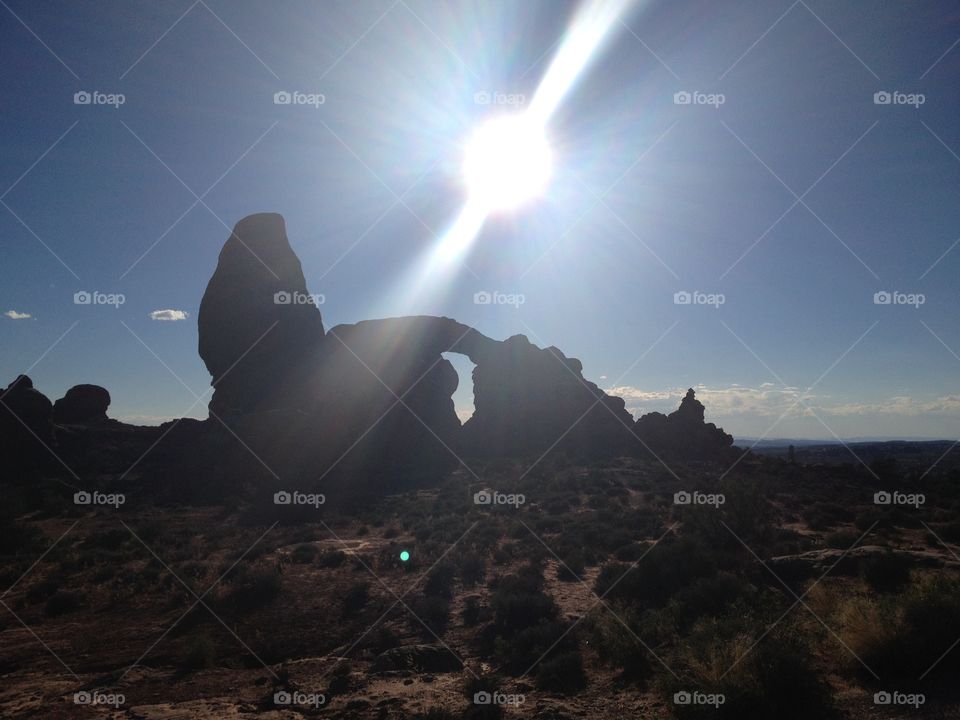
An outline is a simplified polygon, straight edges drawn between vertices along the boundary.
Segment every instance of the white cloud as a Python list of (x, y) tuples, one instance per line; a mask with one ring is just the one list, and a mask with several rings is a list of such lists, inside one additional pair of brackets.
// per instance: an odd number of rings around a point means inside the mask
[(33, 316), (28, 313), (22, 313), (15, 310), (10, 310), (6, 312), (5, 311), (4, 315), (14, 320), (27, 319), (31, 318)]
[(156, 310), (149, 313), (150, 318), (154, 320), (165, 321), (178, 321), (185, 320), (189, 317), (189, 313), (185, 311), (172, 309), (165, 309), (161, 310)]

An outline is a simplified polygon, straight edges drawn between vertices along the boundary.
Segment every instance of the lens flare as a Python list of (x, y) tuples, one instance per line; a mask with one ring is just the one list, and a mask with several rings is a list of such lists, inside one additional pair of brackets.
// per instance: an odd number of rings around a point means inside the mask
[(494, 213), (513, 209), (542, 194), (548, 183), (552, 168), (552, 155), (543, 127), (522, 115), (506, 115), (494, 119), (479, 128), (466, 146), (463, 172), (470, 199), (488, 212)]

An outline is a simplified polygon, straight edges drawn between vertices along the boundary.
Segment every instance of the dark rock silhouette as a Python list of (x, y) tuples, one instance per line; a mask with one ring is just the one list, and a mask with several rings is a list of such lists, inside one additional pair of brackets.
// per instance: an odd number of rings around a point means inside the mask
[(303, 382), (302, 368), (315, 354), (324, 334), (321, 313), (308, 293), (300, 262), (289, 245), (282, 215), (262, 212), (239, 220), (221, 252), (217, 267), (207, 286), (198, 314), (199, 352), (213, 378), (215, 390), (209, 409), (218, 414), (230, 414), (284, 407), (297, 393)]
[(655, 412), (647, 414), (638, 419), (634, 427), (637, 436), (650, 451), (671, 455), (680, 455), (699, 458), (713, 456), (722, 453), (732, 446), (734, 438), (712, 423), (704, 423), (705, 408), (703, 404), (696, 400), (694, 391), (691, 387), (687, 392), (678, 409), (668, 415)]
[(68, 390), (64, 397), (56, 401), (53, 406), (53, 421), (60, 424), (75, 424), (97, 422), (107, 420), (107, 410), (111, 401), (109, 392), (103, 387), (90, 384), (81, 384), (73, 387)]
[[(732, 437), (704, 420), (704, 408), (691, 388), (675, 413), (648, 413), (635, 422), (620, 397), (611, 396), (583, 377), (581, 363), (553, 347), (539, 348), (520, 334), (500, 342), (448, 317), (416, 316), (362, 321), (325, 330), (316, 301), (309, 295), (299, 259), (290, 247), (281, 215), (265, 213), (240, 219), (224, 246), (201, 303), (198, 317), (199, 351), (215, 387), (208, 421), (185, 419), (143, 429), (106, 418), (110, 392), (95, 385), (75, 385), (54, 406), (22, 375), (5, 391), (0, 422), (4, 450), (33, 463), (44, 443), (53, 443), (55, 422), (58, 454), (85, 475), (98, 476), (105, 472), (143, 480), (161, 497), (217, 502), (230, 493), (317, 489), (346, 498), (360, 498), (434, 480), (458, 466), (462, 458), (539, 457), (549, 452), (562, 452), (581, 459), (650, 454), (701, 458), (719, 455), (731, 447)], [(461, 353), (473, 362), (475, 413), (464, 425), (459, 422), (452, 398), (460, 380), (444, 353)]]
[(52, 417), (53, 405), (45, 395), (34, 388), (31, 378), (20, 374), (0, 395), (0, 454), (8, 470), (19, 471), (41, 464), (49, 458), (47, 448), (54, 442)]
[[(212, 375), (215, 393), (210, 405), (211, 414), (230, 417), (230, 428), (277, 474), (316, 482), (335, 469), (353, 480), (383, 473), (391, 477), (435, 475), (456, 467), (460, 457), (524, 456), (556, 450), (596, 457), (654, 452), (706, 455), (728, 448), (733, 438), (704, 422), (704, 408), (690, 389), (677, 411), (668, 416), (653, 413), (634, 423), (621, 398), (609, 396), (582, 376), (582, 364), (553, 347), (540, 349), (521, 334), (500, 342), (450, 318), (423, 316), (369, 320), (324, 331), (319, 309), (310, 301), (300, 263), (289, 244), (281, 215), (260, 214), (241, 219), (224, 248), (201, 304), (199, 317), (200, 353)], [(473, 362), (475, 413), (461, 428), (452, 399), (459, 378), (442, 353), (462, 353)]]

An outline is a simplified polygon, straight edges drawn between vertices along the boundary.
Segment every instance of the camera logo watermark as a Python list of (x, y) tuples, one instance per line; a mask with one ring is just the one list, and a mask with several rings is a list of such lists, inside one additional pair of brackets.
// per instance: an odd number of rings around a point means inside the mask
[(526, 95), (515, 93), (505, 93), (497, 91), (478, 91), (473, 95), (474, 103), (478, 105), (486, 105), (509, 106), (516, 107), (525, 105), (526, 101)]
[(325, 503), (325, 495), (316, 493), (303, 493), (295, 490), (291, 491), (282, 490), (274, 493), (274, 505), (281, 505), (311, 506), (317, 508)]
[(117, 308), (125, 303), (126, 299), (124, 294), (120, 293), (105, 293), (98, 291), (77, 291), (72, 298), (75, 305), (107, 305)]
[(925, 95), (921, 93), (905, 93), (898, 91), (877, 91), (872, 98), (875, 105), (904, 105), (911, 106), (917, 109), (925, 103)]
[(509, 494), (485, 489), (474, 494), (474, 503), (477, 505), (503, 505), (517, 507), (525, 503), (526, 499), (524, 494)]
[(125, 703), (125, 695), (121, 693), (105, 693), (98, 691), (80, 691), (73, 694), (73, 702), (77, 705), (103, 705), (116, 708)]
[(274, 294), (274, 304), (279, 305), (312, 305), (317, 306), (325, 303), (325, 295), (316, 293), (305, 293), (298, 291), (288, 292), (290, 291), (279, 291)]
[(472, 698), (475, 705), (485, 705), (508, 706), (518, 707), (525, 702), (525, 695), (517, 693), (508, 694), (497, 691), (492, 692), (482, 691), (477, 691)]
[(475, 305), (511, 305), (518, 308), (525, 303), (525, 295), (517, 293), (504, 293), (495, 290), (491, 291), (482, 290), (473, 294), (473, 300)]
[(876, 305), (903, 305), (912, 306), (917, 309), (926, 302), (925, 294), (919, 293), (907, 293), (895, 290), (893, 291), (879, 291), (873, 294), (873, 303)]
[(273, 94), (273, 103), (276, 105), (291, 105), (310, 106), (317, 109), (326, 102), (325, 95), (320, 93), (306, 93), (299, 91), (279, 91)]
[(73, 99), (74, 105), (105, 105), (114, 107), (115, 110), (125, 103), (125, 95), (121, 93), (105, 93), (98, 91), (88, 91), (82, 90), (74, 93)]
[(274, 705), (285, 706), (311, 706), (315, 708), (325, 704), (326, 699), (324, 694), (318, 693), (307, 693), (299, 691), (287, 692), (289, 691), (279, 691), (274, 693), (273, 698)]
[(717, 109), (725, 103), (725, 95), (721, 93), (705, 93), (698, 91), (679, 91), (673, 94), (673, 101), (675, 105), (704, 105), (711, 106)]
[(125, 504), (125, 495), (122, 493), (116, 493), (108, 494), (97, 491), (92, 492), (84, 491), (77, 491), (73, 497), (75, 505), (111, 506), (117, 508), (121, 505)]
[(698, 291), (687, 291), (684, 290), (673, 293), (673, 302), (677, 305), (702, 305), (711, 306), (717, 309), (726, 302), (725, 294), (719, 293), (706, 293)]
[(916, 509), (925, 503), (925, 495), (921, 493), (914, 493), (910, 494), (897, 491), (890, 492), (886, 491), (879, 491), (874, 494), (874, 504), (878, 505), (897, 506), (910, 506)]
[(675, 505), (708, 505), (718, 507), (725, 503), (725, 497), (722, 493), (710, 494), (704, 493), (697, 491), (690, 492), (685, 491), (674, 492), (673, 501)]
[(703, 706), (708, 705), (718, 708), (725, 703), (725, 695), (721, 693), (704, 693), (697, 691), (690, 692), (685, 690), (676, 692), (673, 697), (674, 704), (686, 706), (693, 705)]
[(904, 705), (911, 706), (917, 709), (925, 703), (925, 695), (921, 693), (916, 693), (910, 694), (897, 691), (880, 691), (874, 694), (873, 699), (875, 705)]

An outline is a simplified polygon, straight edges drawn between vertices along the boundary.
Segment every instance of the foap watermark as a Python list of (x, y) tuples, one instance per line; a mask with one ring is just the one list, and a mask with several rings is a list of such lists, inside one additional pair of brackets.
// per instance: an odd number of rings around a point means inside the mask
[(699, 291), (690, 291), (682, 290), (673, 293), (673, 302), (677, 305), (704, 305), (711, 306), (717, 309), (726, 302), (725, 294), (719, 293), (707, 293)]
[(525, 503), (525, 495), (518, 493), (503, 493), (486, 489), (474, 494), (474, 503), (477, 505), (504, 505), (516, 507)]
[(720, 493), (710, 494), (697, 491), (690, 492), (686, 491), (677, 491), (672, 498), (675, 505), (710, 505), (716, 507), (725, 504), (725, 496)]
[(106, 293), (98, 291), (79, 291), (73, 294), (73, 303), (76, 305), (107, 305), (117, 308), (125, 303), (126, 299), (124, 294), (120, 293)]
[(273, 94), (273, 103), (276, 105), (291, 105), (310, 106), (317, 109), (326, 102), (325, 94), (319, 93), (307, 93), (299, 91), (279, 91)]
[(78, 691), (73, 694), (73, 702), (77, 705), (102, 705), (117, 708), (125, 703), (125, 695), (121, 693), (106, 693), (94, 690), (95, 691)]
[(473, 694), (473, 703), (476, 705), (489, 705), (518, 707), (525, 702), (525, 695), (517, 693), (509, 694), (497, 691), (491, 692), (483, 691), (479, 691)]
[(705, 706), (709, 705), (718, 708), (725, 703), (725, 695), (721, 693), (705, 693), (697, 691), (688, 691), (684, 690), (674, 693), (673, 700), (675, 705), (680, 705), (687, 706), (692, 705)]
[(525, 303), (525, 295), (518, 293), (504, 293), (496, 290), (492, 291), (481, 290), (475, 293), (473, 297), (474, 304), (479, 305), (511, 305), (518, 308)]
[(317, 306), (325, 303), (325, 295), (316, 293), (306, 293), (298, 291), (279, 291), (274, 294), (273, 302), (277, 305), (312, 305)]
[(879, 505), (908, 506), (918, 508), (925, 503), (925, 495), (921, 493), (905, 493), (897, 491), (879, 491), (874, 494), (874, 504)]
[(906, 93), (894, 90), (895, 91), (879, 91), (874, 93), (873, 99), (874, 105), (904, 105), (911, 106), (917, 109), (925, 103), (925, 95), (921, 93)]
[(121, 93), (106, 93), (95, 90), (91, 91), (82, 90), (74, 93), (73, 99), (74, 105), (105, 105), (113, 107), (115, 109), (124, 104), (126, 100), (125, 95)]
[(725, 103), (725, 95), (721, 93), (706, 93), (699, 91), (679, 91), (674, 93), (673, 98), (674, 105), (704, 105), (711, 106), (717, 109)]
[(125, 495), (122, 493), (104, 493), (97, 491), (90, 492), (86, 491), (77, 491), (73, 497), (75, 505), (111, 506), (117, 508), (125, 503)]
[(320, 693), (307, 693), (300, 691), (276, 691), (273, 696), (273, 701), (275, 705), (282, 706), (310, 706), (317, 708), (325, 704), (326, 699), (324, 694)]
[(874, 293), (872, 302), (876, 305), (904, 305), (911, 306), (917, 309), (927, 301), (923, 293), (908, 293), (895, 290), (893, 291), (879, 291)]
[(880, 691), (874, 694), (873, 699), (875, 705), (888, 705), (911, 706), (917, 709), (925, 703), (925, 695), (921, 693), (905, 693), (897, 691)]
[(509, 106), (516, 107), (525, 105), (526, 101), (526, 96), (518, 93), (506, 93), (498, 91), (478, 91), (473, 95), (474, 103), (478, 105), (488, 105)]
[(305, 493), (294, 490), (290, 491), (282, 490), (274, 493), (274, 505), (281, 505), (311, 506), (317, 508), (325, 503), (325, 495), (318, 493)]

